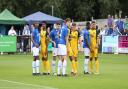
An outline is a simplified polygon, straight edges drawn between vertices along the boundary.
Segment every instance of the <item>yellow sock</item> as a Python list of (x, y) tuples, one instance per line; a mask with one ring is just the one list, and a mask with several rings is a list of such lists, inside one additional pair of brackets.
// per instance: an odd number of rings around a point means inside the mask
[(48, 59), (46, 62), (46, 68), (48, 73), (50, 73), (50, 64)]
[(73, 68), (73, 72), (76, 73), (76, 67), (75, 60), (72, 60)]
[(46, 73), (46, 61), (43, 61), (42, 65), (43, 63), (43, 72)]
[(89, 68), (91, 73), (93, 72), (93, 61), (90, 61), (89, 65), (90, 63), (89, 67), (91, 68)]
[(79, 62), (75, 61), (76, 69), (76, 73), (78, 70), (78, 63)]
[(98, 60), (95, 62), (96, 66), (96, 73), (99, 73), (99, 60)]
[(71, 60), (71, 72), (74, 72), (73, 66), (73, 62)]

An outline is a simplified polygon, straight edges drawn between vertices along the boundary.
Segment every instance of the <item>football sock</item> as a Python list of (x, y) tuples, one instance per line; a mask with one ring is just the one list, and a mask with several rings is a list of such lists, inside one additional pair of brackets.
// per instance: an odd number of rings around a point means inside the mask
[(84, 71), (87, 72), (88, 72), (88, 65), (89, 59), (87, 58), (85, 58), (84, 63)]
[(36, 62), (34, 60), (32, 63), (32, 69), (33, 73), (36, 73)]
[(75, 61), (76, 69), (76, 74), (78, 70), (78, 63), (79, 62)]
[(72, 60), (73, 70), (74, 73), (76, 73), (76, 67), (75, 60)]
[(48, 59), (46, 62), (46, 67), (47, 73), (50, 73), (50, 64)]
[(52, 65), (51, 63), (52, 68), (52, 72), (55, 73), (56, 71), (55, 72), (56, 66), (56, 61), (54, 60), (52, 60)]
[(93, 70), (93, 61), (90, 61), (89, 65), (90, 63), (90, 71), (92, 74)]
[(44, 60), (42, 61), (43, 67), (43, 72), (46, 73), (46, 61)]
[(39, 73), (39, 60), (36, 60), (36, 73)]
[(62, 70), (62, 74), (65, 75), (66, 74), (66, 70), (67, 62), (66, 60), (63, 61)]
[(71, 60), (71, 72), (74, 72), (73, 66), (73, 62)]
[(60, 59), (58, 62), (58, 73), (59, 75), (62, 67), (62, 61)]
[(95, 61), (96, 67), (96, 73), (99, 73), (99, 60), (97, 60)]

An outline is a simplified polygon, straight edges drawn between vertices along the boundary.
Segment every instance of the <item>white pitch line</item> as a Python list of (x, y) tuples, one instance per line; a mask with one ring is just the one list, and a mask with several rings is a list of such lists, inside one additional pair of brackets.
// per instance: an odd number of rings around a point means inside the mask
[(0, 89), (11, 88), (9, 87), (0, 87)]
[(29, 84), (21, 82), (12, 81), (8, 80), (0, 80), (0, 81), (12, 83), (16, 84), (29, 86), (38, 87), (45, 89), (57, 89), (59, 88), (47, 87), (49, 86), (44, 86), (33, 84)]

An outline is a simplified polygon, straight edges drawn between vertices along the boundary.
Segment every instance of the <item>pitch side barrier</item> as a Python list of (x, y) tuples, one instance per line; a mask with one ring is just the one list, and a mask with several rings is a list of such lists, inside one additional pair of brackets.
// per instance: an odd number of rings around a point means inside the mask
[(121, 53), (128, 53), (128, 36), (102, 36), (102, 43), (101, 41), (102, 45), (102, 53), (112, 53), (116, 54)]

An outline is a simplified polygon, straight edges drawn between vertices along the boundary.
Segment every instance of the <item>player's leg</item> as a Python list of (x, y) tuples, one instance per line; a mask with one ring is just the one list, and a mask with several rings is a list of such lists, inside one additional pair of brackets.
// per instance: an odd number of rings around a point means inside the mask
[(84, 48), (84, 53), (85, 57), (84, 64), (84, 74), (89, 74), (89, 67), (88, 69), (89, 65), (89, 60), (90, 52), (89, 48)]
[(40, 74), (39, 69), (39, 64), (40, 66), (39, 60), (39, 56), (36, 56), (36, 73), (39, 74)]
[(33, 53), (34, 59), (32, 63), (33, 71), (34, 76), (36, 74), (40, 74), (39, 69), (39, 48), (33, 47)]
[(42, 51), (41, 50), (42, 62), (42, 66), (43, 74), (46, 75), (46, 61), (44, 56), (44, 52)]
[(75, 73), (74, 72), (74, 69), (73, 64), (74, 66), (73, 59), (73, 55), (71, 47), (69, 49), (68, 55), (71, 62), (71, 74)]
[(63, 59), (62, 66), (62, 75), (64, 76), (68, 75), (66, 73), (67, 61), (67, 56), (63, 55), (62, 58)]
[(67, 50), (66, 45), (62, 45), (61, 49), (62, 47), (62, 56), (61, 56), (63, 60), (62, 67), (62, 75), (65, 76), (66, 76), (66, 72), (67, 62)]
[(99, 65), (98, 54), (98, 50), (96, 49), (94, 53), (95, 55), (94, 54), (95, 58), (95, 62), (96, 72), (95, 74), (99, 74)]
[(89, 67), (89, 73), (92, 74), (93, 72), (93, 61), (94, 55), (94, 51), (93, 51), (91, 52), (90, 53)]
[(77, 74), (78, 70), (78, 62), (77, 58), (78, 54), (78, 47), (76, 47), (73, 51), (73, 53), (75, 61), (76, 70), (75, 70)]
[(61, 76), (62, 63), (62, 57), (60, 56), (58, 56), (59, 59), (58, 64), (57, 75), (60, 76)]
[(57, 48), (53, 48), (53, 57), (51, 65), (52, 67), (52, 72), (54, 76), (56, 73), (56, 64), (57, 52)]
[(33, 56), (32, 69), (32, 74), (35, 75), (36, 75), (36, 60), (35, 56)]
[(60, 76), (61, 75), (62, 63), (62, 59), (61, 55), (62, 55), (61, 45), (59, 43), (58, 46), (58, 57), (59, 59), (58, 64), (57, 75)]
[(71, 62), (71, 73), (72, 75), (74, 71), (73, 68), (73, 62), (72, 64), (73, 57), (71, 56), (69, 56), (69, 58)]
[(75, 63), (76, 69), (76, 73), (78, 73), (78, 61), (76, 56), (75, 59)]
[(50, 73), (50, 63), (48, 59), (48, 52), (46, 48), (45, 52), (45, 56), (46, 64), (46, 69), (48, 76)]

